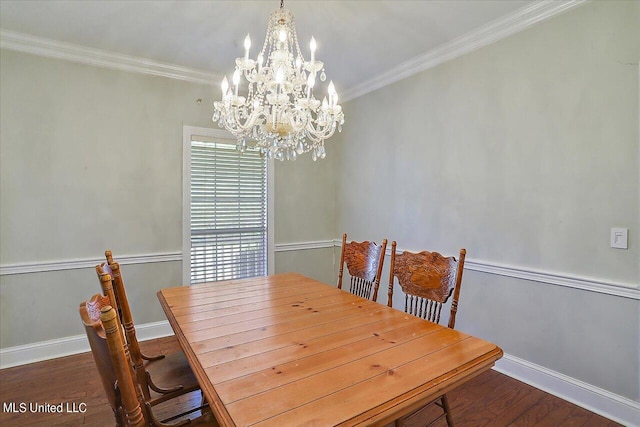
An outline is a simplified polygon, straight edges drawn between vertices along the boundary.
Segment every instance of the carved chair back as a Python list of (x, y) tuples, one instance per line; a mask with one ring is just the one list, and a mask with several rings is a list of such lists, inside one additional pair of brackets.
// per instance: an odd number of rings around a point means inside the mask
[(458, 260), (453, 257), (445, 257), (437, 252), (423, 251), (419, 253), (405, 251), (396, 255), (396, 242), (392, 241), (388, 298), (388, 306), (392, 306), (393, 298), (394, 276), (405, 294), (405, 312), (436, 323), (440, 322), (442, 307), (453, 293), (448, 326), (454, 329), (462, 278), (466, 250), (461, 248)]
[(114, 309), (109, 304), (109, 298), (101, 295), (94, 295), (90, 300), (80, 304), (79, 311), (91, 349), (106, 395), (114, 413), (117, 426), (142, 426), (147, 425), (140, 402), (142, 392), (133, 378), (132, 367), (128, 354), (125, 350), (124, 340), (120, 323)]
[(338, 288), (342, 290), (344, 264), (346, 263), (350, 278), (350, 286), (349, 291), (354, 294), (364, 298), (376, 301), (377, 297), (387, 243), (385, 238), (379, 246), (374, 242), (367, 241), (361, 242), (351, 242), (347, 243), (347, 235), (345, 232), (342, 239), (342, 247), (338, 281)]

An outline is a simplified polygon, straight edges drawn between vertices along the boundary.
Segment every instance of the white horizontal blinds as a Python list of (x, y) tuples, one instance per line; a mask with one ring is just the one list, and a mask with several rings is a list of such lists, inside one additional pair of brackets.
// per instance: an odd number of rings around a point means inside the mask
[(191, 144), (191, 226), (191, 284), (195, 283), (267, 275), (267, 185), (266, 158), (261, 158), (258, 151), (247, 151), (242, 154), (238, 153), (234, 142), (217, 141), (207, 138), (193, 136)]

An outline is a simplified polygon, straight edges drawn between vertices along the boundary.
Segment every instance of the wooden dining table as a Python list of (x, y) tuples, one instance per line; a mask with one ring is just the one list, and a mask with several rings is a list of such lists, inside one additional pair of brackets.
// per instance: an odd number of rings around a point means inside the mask
[(432, 323), (295, 273), (288, 273), (253, 278), (215, 282), (164, 289), (158, 292), (158, 297), (180, 344), (220, 425), (225, 426), (322, 426), (383, 425), (409, 413), (493, 366), (502, 355), (502, 350), (494, 344), (467, 334)]

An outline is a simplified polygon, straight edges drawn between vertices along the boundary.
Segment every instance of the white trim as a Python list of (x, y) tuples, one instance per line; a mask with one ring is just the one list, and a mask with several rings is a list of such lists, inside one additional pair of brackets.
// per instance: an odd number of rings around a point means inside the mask
[[(533, 25), (562, 13), (586, 2), (586, 0), (569, 0), (565, 1), (543, 0), (534, 3), (420, 55), (406, 61), (379, 75), (343, 92), (343, 103), (445, 62), (486, 46), (528, 28)], [(220, 75), (202, 70), (193, 69), (85, 47), (7, 30), (0, 30), (0, 48), (37, 55), (119, 70), (159, 76), (203, 84), (214, 85), (222, 79)]]
[[(464, 266), (465, 270), (474, 271), (514, 278), (567, 287), (638, 300), (640, 300), (640, 285), (628, 283), (612, 281), (601, 279), (577, 276), (565, 273), (538, 270), (495, 263), (479, 260), (472, 260), (466, 257)], [(396, 247), (397, 252), (409, 251), (414, 252), (420, 252), (412, 249)], [(388, 245), (386, 252), (386, 256), (390, 256), (391, 249)], [(341, 246), (341, 241), (334, 240), (334, 244), (339, 247)]]
[(588, 291), (601, 293), (633, 299), (640, 300), (640, 286), (621, 282), (616, 282), (593, 278), (575, 276), (563, 273), (558, 273), (497, 264), (478, 260), (473, 261), (465, 260), (465, 269), (497, 275), (555, 285), (563, 286)]
[[(235, 145), (236, 141), (234, 136), (226, 130), (213, 128), (190, 126), (183, 124), (183, 167), (182, 182), (183, 204), (182, 231), (182, 253), (183, 267), (182, 276), (184, 285), (190, 284), (190, 272), (191, 268), (190, 263), (190, 237), (191, 233), (190, 226), (190, 219), (191, 215), (190, 208), (191, 203), (190, 196), (190, 178), (191, 174), (190, 167), (191, 142), (193, 136), (200, 136), (219, 139), (231, 142)], [(273, 274), (275, 271), (274, 215), (274, 199), (275, 195), (274, 186), (274, 163), (272, 158), (267, 161), (267, 274)]]
[(276, 250), (275, 235), (275, 220), (274, 216), (275, 208), (275, 168), (274, 159), (272, 158), (267, 160), (267, 253), (267, 270), (268, 274), (273, 274), (276, 272), (275, 267), (275, 254)]
[[(29, 344), (0, 349), (0, 369), (3, 369), (27, 364), (86, 352), (90, 351), (89, 344), (85, 335), (78, 335)], [(139, 340), (144, 341), (173, 335), (173, 331), (167, 321), (160, 321), (136, 326), (136, 333)]]
[[(89, 268), (93, 268), (98, 264), (105, 262), (106, 258), (93, 258), (89, 259), (81, 259), (61, 260), (38, 262), (10, 264), (0, 265), (0, 276), (5, 275), (10, 275), (32, 273), (57, 271)], [(151, 254), (116, 256), (118, 261), (121, 265), (142, 264), (161, 262), (167, 262), (182, 261), (182, 254), (179, 252), (161, 253)]]
[(190, 218), (191, 214), (190, 209), (190, 180), (186, 177), (190, 177), (191, 173), (190, 166), (191, 160), (190, 156), (191, 152), (190, 148), (191, 136), (194, 132), (197, 133), (200, 128), (192, 127), (183, 125), (183, 145), (182, 143), (183, 155), (182, 186), (182, 204), (183, 208), (182, 212), (182, 250), (181, 252), (183, 261), (182, 270), (182, 284), (190, 284)]
[(635, 401), (557, 372), (505, 353), (503, 358), (497, 361), (494, 369), (511, 377), (519, 380), (551, 394), (627, 426), (637, 426), (640, 419), (640, 402)]
[(215, 85), (223, 78), (211, 72), (184, 67), (101, 50), (85, 47), (7, 30), (0, 30), (0, 48), (46, 57), (64, 60), (101, 67), (169, 78), (202, 84)]
[(481, 48), (526, 29), (533, 25), (555, 16), (584, 3), (587, 0), (573, 0), (565, 1), (545, 0), (534, 3), (511, 14), (501, 18), (431, 50), (401, 63), (389, 70), (369, 80), (363, 82), (343, 92), (342, 97), (343, 103), (348, 101), (441, 64)]
[(182, 185), (183, 206), (182, 227), (182, 251), (181, 251), (183, 263), (182, 270), (182, 283), (187, 286), (190, 282), (190, 272), (191, 268), (190, 261), (190, 238), (191, 234), (190, 225), (190, 219), (191, 215), (190, 208), (191, 203), (190, 194), (190, 180), (191, 172), (190, 168), (191, 160), (190, 156), (192, 136), (201, 136), (213, 138), (220, 138), (226, 140), (232, 140), (233, 136), (226, 131), (213, 128), (190, 126), (183, 124), (183, 162)]
[[(502, 359), (498, 360), (494, 369), (499, 372), (524, 382), (551, 394), (625, 425), (634, 426), (640, 418), (640, 403), (527, 361), (505, 353)], [(82, 353), (90, 351), (86, 336), (82, 335), (73, 336), (24, 345), (0, 349), (0, 369), (8, 368), (51, 359)], [(168, 321), (160, 321), (136, 326), (137, 335), (140, 341), (159, 338), (174, 335)]]
[(282, 252), (304, 250), (316, 249), (327, 248), (331, 248), (335, 246), (334, 240), (325, 240), (321, 241), (298, 242), (294, 243), (279, 243), (275, 245), (275, 252)]
[[(479, 260), (472, 260), (467, 258), (465, 262), (465, 269), (490, 274), (561, 286), (627, 298), (640, 300), (640, 285), (613, 281), (602, 279), (577, 276), (565, 273), (538, 270), (522, 267), (505, 265)], [(0, 275), (7, 275), (91, 268), (105, 260), (101, 258), (39, 262), (18, 264), (6, 264), (0, 266)], [(181, 252), (170, 252), (166, 253), (148, 254), (118, 257), (119, 262), (123, 265), (175, 261), (189, 262), (189, 256), (184, 257)], [(326, 240), (290, 243), (275, 243), (273, 248), (269, 248), (271, 261), (274, 253), (291, 251), (319, 249), (333, 247), (341, 247), (341, 240)], [(405, 248), (397, 248), (397, 251), (410, 250)], [(387, 248), (387, 256), (390, 256), (390, 248)], [(183, 205), (188, 206), (189, 202)], [(183, 282), (188, 284), (188, 280)]]

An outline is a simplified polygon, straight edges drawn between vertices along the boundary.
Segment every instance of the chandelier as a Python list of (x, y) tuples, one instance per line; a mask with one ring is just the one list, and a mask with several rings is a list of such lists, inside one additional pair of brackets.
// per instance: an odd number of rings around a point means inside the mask
[[(324, 64), (315, 58), (316, 42), (313, 36), (310, 41), (310, 60), (305, 61), (299, 46), (293, 16), (290, 11), (284, 8), (284, 0), (281, 0), (280, 9), (271, 13), (264, 44), (255, 61), (249, 57), (251, 42), (249, 35), (244, 39), (245, 56), (235, 60), (236, 65), (230, 85), (226, 75), (221, 84), (222, 100), (214, 102), (213, 121), (236, 136), (238, 151), (243, 152), (248, 148), (254, 147), (263, 155), (280, 160), (295, 160), (298, 155), (311, 151), (313, 160), (322, 159), (326, 156), (324, 141), (335, 133), (336, 128), (341, 132), (344, 116), (333, 81), (329, 83), (326, 96), (321, 101), (316, 99), (314, 91), (317, 76), (322, 81), (326, 80)], [(240, 88), (246, 87), (246, 96), (240, 95)], [(246, 140), (253, 142), (250, 146)]]

